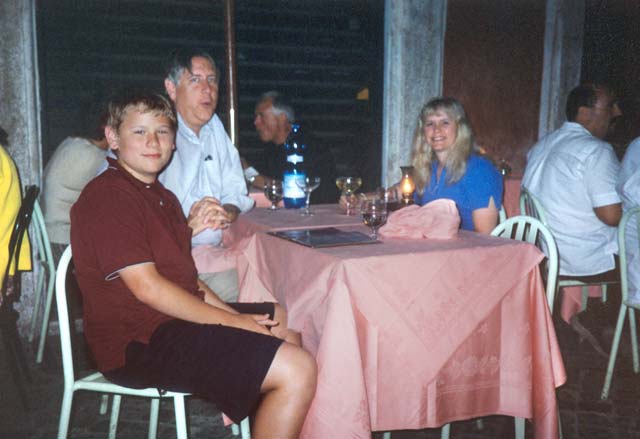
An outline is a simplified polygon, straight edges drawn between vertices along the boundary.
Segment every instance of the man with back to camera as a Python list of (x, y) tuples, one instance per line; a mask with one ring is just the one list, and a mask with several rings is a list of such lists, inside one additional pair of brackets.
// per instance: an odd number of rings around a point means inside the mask
[(599, 274), (603, 276), (614, 275), (615, 263), (614, 256), (617, 252), (616, 227), (621, 217), (621, 202), (615, 187), (620, 169), (620, 165), (611, 145), (603, 140), (607, 134), (611, 120), (621, 114), (609, 86), (598, 84), (583, 84), (573, 89), (568, 96), (566, 108), (567, 121), (557, 130), (544, 137), (529, 150), (522, 186), (539, 199), (543, 206), (548, 224), (557, 242), (560, 258), (560, 274), (574, 278)]
[[(620, 169), (620, 165), (611, 145), (603, 140), (607, 134), (611, 120), (621, 114), (614, 95), (607, 85), (586, 83), (578, 86), (571, 91), (567, 99), (566, 110), (567, 121), (560, 128), (541, 139), (529, 151), (522, 186), (540, 200), (545, 213), (547, 222), (558, 246), (560, 279), (573, 279), (587, 282), (614, 281), (620, 279), (616, 268), (618, 248), (616, 238), (617, 226), (622, 214), (621, 201), (616, 189), (616, 183)], [(606, 356), (596, 339), (579, 322), (577, 316), (572, 316), (571, 323), (574, 329), (589, 340), (597, 351)]]
[(167, 66), (164, 84), (168, 95), (175, 105), (178, 116), (178, 130), (176, 138), (176, 150), (170, 163), (158, 178), (164, 186), (176, 194), (186, 216), (190, 214), (207, 217), (205, 221), (212, 223), (212, 227), (192, 239), (192, 253), (201, 279), (225, 301), (235, 301), (238, 296), (238, 282), (234, 259), (226, 256), (221, 248), (222, 230), (235, 220), (240, 213), (249, 211), (255, 202), (247, 195), (247, 189), (238, 153), (215, 112), (217, 106), (219, 73), (211, 56), (202, 49), (178, 49), (172, 53)]
[[(282, 179), (286, 162), (286, 156), (284, 145), (290, 133), (295, 122), (295, 111), (288, 99), (282, 94), (276, 91), (268, 91), (260, 96), (254, 111), (254, 125), (260, 139), (264, 144), (264, 167), (259, 171), (250, 166), (245, 166), (245, 176), (252, 186), (259, 189), (263, 188), (266, 181), (270, 179)], [(325, 202), (335, 202), (336, 197), (333, 173), (333, 159), (328, 152), (322, 153), (314, 141), (310, 141), (310, 133), (302, 126), (303, 138), (307, 146), (303, 167), (321, 178), (321, 185), (312, 195), (313, 199)]]

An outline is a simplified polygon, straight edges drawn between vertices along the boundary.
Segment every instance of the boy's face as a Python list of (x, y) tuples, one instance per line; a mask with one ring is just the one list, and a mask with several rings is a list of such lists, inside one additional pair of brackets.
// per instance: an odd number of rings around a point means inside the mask
[(105, 132), (110, 148), (117, 151), (118, 160), (119, 164), (140, 181), (147, 183), (153, 183), (156, 179), (157, 175), (169, 161), (175, 144), (175, 132), (169, 119), (165, 116), (148, 112), (141, 112), (134, 108), (126, 111), (124, 118), (118, 130), (114, 130), (113, 127), (107, 126)]

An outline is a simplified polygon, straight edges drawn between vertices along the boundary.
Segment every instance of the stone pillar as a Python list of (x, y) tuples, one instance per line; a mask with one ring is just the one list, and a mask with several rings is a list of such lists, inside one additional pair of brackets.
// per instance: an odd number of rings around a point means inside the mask
[(542, 137), (546, 134), (558, 128), (565, 120), (565, 112), (566, 98), (570, 90), (580, 82), (583, 42), (585, 7), (585, 0), (547, 0), (545, 30), (543, 75), (541, 87), (540, 108), (538, 138)]
[[(21, 178), (22, 185), (34, 184), (41, 186), (42, 157), (40, 135), (38, 80), (35, 19), (35, 0), (1, 0), (0, 5), (0, 27), (2, 34), (0, 41), (0, 126), (7, 135), (6, 147), (16, 164)], [(33, 306), (34, 277), (32, 273), (24, 273), (22, 281), (22, 297), (17, 307), (21, 314), (20, 327), (23, 333), (31, 317)]]
[(447, 0), (385, 0), (384, 55), (383, 125), (382, 166), (382, 184), (387, 185), (398, 181), (400, 177), (400, 165), (409, 164), (411, 157), (411, 145), (419, 110), (429, 98), (440, 95), (442, 91), (442, 80)]

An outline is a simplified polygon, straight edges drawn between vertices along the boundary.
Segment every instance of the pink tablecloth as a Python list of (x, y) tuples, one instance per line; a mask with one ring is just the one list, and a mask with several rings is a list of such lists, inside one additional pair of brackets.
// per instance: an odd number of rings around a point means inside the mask
[(557, 438), (557, 412), (555, 388), (565, 382), (566, 376), (537, 266), (542, 254), (534, 247), (526, 243), (462, 232), (458, 238), (446, 241), (428, 240), (387, 240), (379, 245), (311, 249), (262, 233), (246, 238), (238, 259), (242, 301), (276, 300), (288, 309), (290, 326), (302, 334), (304, 346), (317, 358), (319, 373), (317, 393), (303, 428), (302, 438), (369, 438), (372, 430), (414, 429), (439, 426), (450, 421), (497, 413), (534, 419), (536, 438)]

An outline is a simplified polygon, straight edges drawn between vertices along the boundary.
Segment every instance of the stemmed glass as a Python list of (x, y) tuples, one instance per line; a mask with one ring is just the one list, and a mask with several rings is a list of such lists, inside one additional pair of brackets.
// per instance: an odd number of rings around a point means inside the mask
[(341, 192), (341, 197), (343, 197), (346, 205), (346, 215), (355, 215), (355, 204), (356, 202), (354, 194), (362, 185), (362, 179), (359, 177), (338, 177), (336, 180), (336, 184), (338, 188)]
[(305, 208), (301, 214), (305, 216), (311, 216), (314, 214), (309, 210), (311, 192), (319, 187), (321, 181), (320, 177), (305, 177), (304, 179), (300, 178), (295, 180), (296, 184), (299, 188), (303, 190), (306, 196), (305, 203)]
[(400, 203), (396, 188), (394, 185), (389, 187), (380, 187), (376, 190), (376, 194), (379, 198), (384, 200), (386, 203), (388, 212), (391, 212), (400, 209)]
[(379, 228), (387, 222), (387, 207), (386, 202), (382, 199), (374, 198), (376, 199), (370, 199), (363, 201), (361, 207), (363, 223), (372, 229), (372, 233), (371, 237), (377, 240), (378, 238), (377, 232)]
[(275, 179), (266, 181), (264, 188), (264, 193), (267, 198), (271, 201), (270, 211), (274, 211), (278, 209), (277, 205), (283, 197), (282, 181)]

